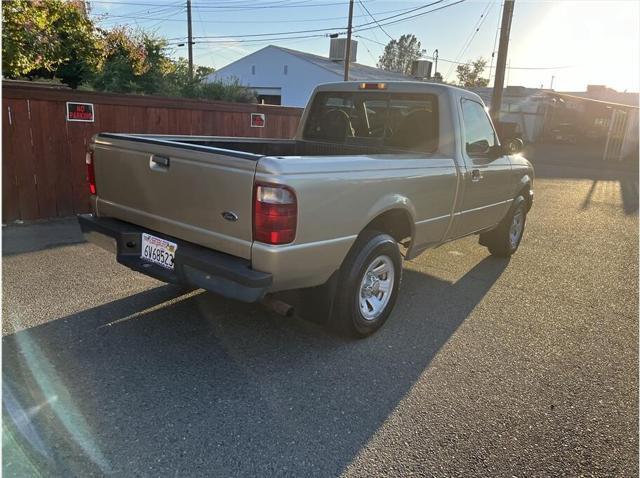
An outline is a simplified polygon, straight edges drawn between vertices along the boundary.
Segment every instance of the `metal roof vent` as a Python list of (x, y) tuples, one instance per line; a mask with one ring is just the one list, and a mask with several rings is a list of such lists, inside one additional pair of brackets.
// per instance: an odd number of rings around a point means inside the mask
[[(346, 38), (331, 38), (330, 42), (330, 46), (329, 59), (332, 61), (344, 61), (347, 42)], [(357, 54), (357, 41), (351, 40), (350, 58), (350, 62), (356, 62)]]
[(431, 77), (432, 62), (428, 60), (416, 60), (412, 62), (411, 71), (411, 76), (416, 78), (423, 79), (427, 79)]

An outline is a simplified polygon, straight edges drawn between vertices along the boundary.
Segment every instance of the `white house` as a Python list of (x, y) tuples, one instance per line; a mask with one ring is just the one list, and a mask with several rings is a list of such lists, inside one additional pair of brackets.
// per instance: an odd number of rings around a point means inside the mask
[[(269, 104), (304, 107), (314, 87), (322, 83), (342, 81), (344, 73), (344, 53), (341, 54), (339, 39), (333, 39), (331, 47), (332, 59), (291, 49), (270, 45), (217, 70), (208, 77), (207, 81), (229, 81), (238, 80), (240, 84), (256, 91), (259, 101)], [(363, 65), (353, 62), (350, 66), (350, 80), (361, 81), (411, 81), (416, 79), (401, 74)], [(351, 60), (355, 61), (357, 42), (353, 41)]]

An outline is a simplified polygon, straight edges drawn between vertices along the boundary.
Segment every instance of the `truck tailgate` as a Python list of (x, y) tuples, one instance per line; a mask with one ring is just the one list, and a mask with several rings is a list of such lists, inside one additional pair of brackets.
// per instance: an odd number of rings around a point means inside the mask
[(115, 218), (235, 256), (250, 259), (252, 236), (252, 202), (254, 174), (259, 155), (133, 135), (101, 134), (94, 139), (93, 154), (97, 192), (96, 211), (99, 216)]

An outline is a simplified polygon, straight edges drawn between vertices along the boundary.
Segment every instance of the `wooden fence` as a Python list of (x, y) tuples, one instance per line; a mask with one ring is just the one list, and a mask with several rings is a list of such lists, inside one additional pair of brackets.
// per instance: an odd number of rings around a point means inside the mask
[[(76, 214), (88, 211), (88, 186), (86, 182), (85, 152), (92, 134), (103, 132), (241, 136), (291, 138), (295, 133), (302, 110), (298, 108), (145, 96), (98, 93), (3, 82), (2, 143), (3, 223), (19, 220), (31, 220)], [(75, 122), (66, 120), (66, 102), (93, 103), (95, 122)], [(265, 113), (267, 122), (263, 128), (250, 127), (251, 113)]]

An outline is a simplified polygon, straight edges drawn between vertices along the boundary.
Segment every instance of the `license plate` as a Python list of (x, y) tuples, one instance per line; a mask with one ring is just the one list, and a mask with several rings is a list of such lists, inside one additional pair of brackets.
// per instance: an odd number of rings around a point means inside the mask
[(177, 244), (149, 234), (143, 233), (142, 238), (141, 259), (157, 264), (168, 269), (174, 269), (174, 263), (175, 253), (177, 249)]

